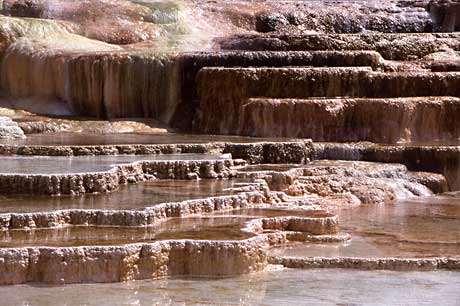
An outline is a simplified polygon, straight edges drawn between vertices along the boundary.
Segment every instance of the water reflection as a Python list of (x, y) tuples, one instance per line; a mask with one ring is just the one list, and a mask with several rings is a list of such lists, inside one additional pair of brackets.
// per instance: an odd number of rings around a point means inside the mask
[(405, 257), (460, 256), (460, 193), (450, 193), (438, 196), (414, 198), (398, 201), (393, 204), (360, 206), (352, 209), (339, 211), (340, 226), (342, 231), (352, 234), (352, 240), (344, 243), (322, 244), (300, 244), (274, 250), (273, 253), (278, 255), (299, 256), (320, 256), (333, 257), (337, 256), (366, 257)]
[(171, 160), (195, 160), (220, 159), (223, 155), (215, 154), (159, 154), (155, 155), (129, 155), (107, 156), (16, 156), (3, 156), (0, 160), (0, 173), (35, 174), (50, 174), (96, 172), (109, 170), (117, 165), (131, 163), (138, 161)]
[(241, 240), (254, 236), (247, 232), (241, 231), (241, 226), (251, 218), (229, 217), (189, 217), (187, 218), (173, 218), (161, 223), (156, 226), (136, 228), (130, 227), (114, 227), (106, 226), (102, 227), (82, 226), (29, 230), (16, 230), (0, 232), (0, 248), (40, 246), (57, 247), (104, 245), (116, 245), (143, 242), (150, 242), (162, 240), (181, 239), (208, 240)]
[(443, 271), (425, 272), (355, 271), (351, 270), (285, 270), (281, 271), (271, 271), (231, 278), (219, 279), (201, 279), (187, 278), (107, 284), (80, 284), (55, 287), (27, 285), (0, 287), (0, 294), (5, 305), (34, 305), (38, 306), (55, 304), (56, 300), (62, 301), (61, 305), (95, 305), (99, 306), (112, 305), (270, 305), (439, 305), (459, 305), (460, 273)]
[(176, 202), (199, 198), (232, 194), (234, 192), (232, 189), (247, 185), (246, 181), (241, 179), (230, 179), (228, 180), (160, 180), (144, 182), (134, 185), (123, 185), (115, 192), (104, 194), (87, 194), (79, 196), (60, 196), (56, 197), (44, 196), (12, 195), (0, 195), (0, 213), (9, 213), (51, 211), (66, 209), (97, 209), (120, 210), (136, 210), (162, 203), (171, 202)]
[(260, 138), (237, 136), (194, 134), (164, 133), (155, 134), (149, 133), (123, 133), (111, 134), (107, 133), (103, 134), (78, 133), (62, 132), (60, 133), (34, 134), (28, 135), (27, 139), (19, 140), (1, 140), (0, 143), (23, 145), (100, 145), (123, 144), (168, 144), (222, 142), (227, 142), (248, 143), (262, 141), (282, 141), (293, 140), (288, 138)]

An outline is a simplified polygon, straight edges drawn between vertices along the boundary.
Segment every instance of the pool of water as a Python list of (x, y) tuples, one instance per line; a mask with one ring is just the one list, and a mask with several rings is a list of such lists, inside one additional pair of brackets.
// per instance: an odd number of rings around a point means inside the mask
[(189, 217), (187, 218), (173, 218), (161, 223), (156, 226), (135, 228), (129, 227), (113, 227), (73, 226), (69, 227), (29, 230), (16, 230), (0, 232), (0, 248), (42, 246), (55, 247), (116, 245), (143, 242), (150, 242), (162, 240), (181, 239), (210, 240), (239, 240), (246, 239), (254, 235), (240, 230), (250, 218), (232, 217)]
[(15, 173), (16, 174), (57, 174), (76, 173), (91, 172), (106, 171), (117, 165), (136, 162), (136, 161), (169, 160), (213, 160), (222, 158), (226, 155), (212, 154), (161, 154), (157, 155), (129, 155), (107, 156), (74, 156), (70, 157), (66, 156), (4, 156), (0, 158), (0, 173), (7, 174)]
[(290, 170), (294, 168), (302, 167), (302, 165), (298, 164), (263, 164), (259, 165), (250, 165), (243, 167), (237, 170), (244, 172), (257, 172), (261, 171), (274, 172), (282, 172)]
[(453, 140), (441, 140), (435, 141), (415, 142), (398, 142), (394, 144), (380, 144), (384, 146), (388, 145), (391, 145), (407, 147), (417, 146), (424, 147), (424, 146), (431, 147), (455, 146), (460, 146), (460, 141), (459, 139)]
[(216, 279), (195, 279), (191, 278), (137, 281), (124, 283), (102, 284), (82, 284), (58, 286), (23, 285), (0, 287), (3, 305), (31, 305), (42, 306), (55, 304), (58, 299), (61, 305), (95, 305), (99, 306), (112, 305), (372, 305), (376, 306), (385, 305), (440, 305), (449, 306), (460, 305), (460, 272), (437, 271), (433, 272), (401, 272), (379, 271), (333, 270), (289, 270), (269, 271), (234, 278)]
[(298, 256), (323, 256), (330, 257), (341, 256), (364, 257), (407, 257), (460, 256), (460, 193), (452, 193), (437, 196), (414, 198), (398, 201), (393, 204), (389, 204), (378, 206), (373, 205), (363, 206), (338, 212), (341, 231), (351, 234), (352, 240), (347, 242), (326, 244), (298, 244), (272, 250), (275, 255)]
[(102, 145), (125, 144), (172, 144), (195, 143), (222, 142), (228, 142), (247, 143), (265, 141), (287, 141), (293, 139), (287, 138), (259, 138), (239, 136), (214, 135), (198, 134), (162, 133), (158, 134), (140, 133), (93, 134), (83, 133), (75, 133), (62, 132), (58, 133), (36, 134), (27, 135), (27, 139), (17, 140), (0, 140), (0, 143), (8, 144), (27, 145)]
[(293, 216), (311, 218), (319, 218), (330, 217), (334, 215), (321, 210), (296, 210), (284, 209), (262, 208), (246, 208), (244, 209), (239, 209), (230, 211), (218, 212), (212, 213), (215, 215), (223, 215), (246, 216), (250, 216), (265, 217), (269, 218), (274, 217)]
[(145, 182), (133, 185), (123, 185), (115, 192), (104, 194), (87, 194), (79, 196), (55, 196), (57, 197), (43, 196), (13, 195), (0, 195), (0, 213), (12, 213), (31, 212), (52, 211), (66, 209), (96, 209), (119, 210), (139, 210), (144, 208), (162, 203), (183, 201), (191, 199), (204, 198), (211, 196), (215, 196), (228, 195), (236, 192), (231, 189), (249, 185), (246, 181), (241, 179), (213, 180), (203, 179), (205, 180), (157, 180)]

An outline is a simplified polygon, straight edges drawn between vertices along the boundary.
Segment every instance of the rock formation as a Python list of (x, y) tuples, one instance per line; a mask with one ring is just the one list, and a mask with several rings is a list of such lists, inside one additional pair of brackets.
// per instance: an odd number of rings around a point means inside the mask
[(19, 127), (17, 123), (13, 122), (10, 118), (6, 117), (0, 117), (0, 139), (12, 139), (25, 138), (25, 136), (23, 130)]
[[(259, 272), (272, 265), (296, 269), (429, 270), (460, 270), (458, 223), (460, 216), (456, 191), (460, 190), (460, 59), (460, 5), (456, 0), (312, 1), (244, 1), (42, 0), (0, 0), (0, 165), (0, 286), (26, 283), (63, 284), (91, 282), (112, 282), (182, 276), (223, 277)], [(289, 256), (296, 247), (302, 256)], [(347, 256), (343, 249), (360, 256)], [(114, 197), (121, 189), (126, 196)]]

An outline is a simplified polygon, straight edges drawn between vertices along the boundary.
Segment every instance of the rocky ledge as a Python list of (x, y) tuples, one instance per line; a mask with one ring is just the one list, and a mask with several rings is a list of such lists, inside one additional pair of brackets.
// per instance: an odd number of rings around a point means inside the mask
[[(167, 276), (227, 276), (254, 272), (262, 270), (267, 266), (267, 251), (270, 245), (278, 245), (287, 242), (288, 237), (305, 241), (309, 236), (326, 235), (326, 240), (338, 232), (337, 218), (333, 216), (314, 218), (285, 217), (278, 220), (274, 218), (267, 219), (263, 218), (246, 227), (246, 231), (253, 231), (257, 237), (236, 241), (168, 240), (164, 241), (116, 246), (74, 247), (60, 247), (54, 248), (38, 247), (10, 248), (0, 250), (0, 285), (7, 285), (31, 282), (56, 283), (109, 282), (166, 277)], [(265, 235), (264, 230), (271, 230)], [(291, 231), (284, 233), (285, 229)]]
[(287, 268), (308, 269), (327, 268), (370, 270), (385, 270), (408, 271), (416, 271), (445, 270), (460, 270), (460, 258), (363, 258), (341, 257), (334, 258), (314, 257), (270, 257), (268, 261), (272, 264), (277, 264), (282, 265)]
[(116, 166), (110, 170), (101, 172), (94, 172), (75, 174), (0, 174), (0, 193), (7, 194), (35, 194), (58, 195), (77, 195), (87, 193), (103, 193), (117, 190), (120, 184), (135, 183), (152, 179), (188, 179), (211, 178), (225, 178), (232, 177), (236, 175), (235, 171), (231, 169), (234, 165), (245, 164), (243, 160), (222, 159), (224, 160), (174, 160), (142, 161)]

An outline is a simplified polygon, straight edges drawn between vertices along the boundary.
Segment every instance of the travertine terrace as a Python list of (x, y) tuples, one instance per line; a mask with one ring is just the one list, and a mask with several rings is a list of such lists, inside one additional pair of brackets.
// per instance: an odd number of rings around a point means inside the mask
[(452, 0), (315, 1), (87, 0), (0, 0), (0, 286), (39, 283), (44, 286), (86, 283), (107, 283), (188, 277), (233, 277), (279, 270), (325, 269), (341, 275), (349, 270), (374, 270), (419, 271), (447, 270), (460, 279), (460, 2)]

